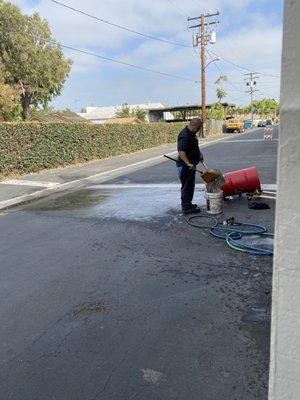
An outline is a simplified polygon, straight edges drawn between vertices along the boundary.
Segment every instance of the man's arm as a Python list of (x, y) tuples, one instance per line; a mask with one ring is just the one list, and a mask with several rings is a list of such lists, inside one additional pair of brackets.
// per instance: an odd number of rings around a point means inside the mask
[(195, 170), (195, 166), (191, 163), (186, 154), (186, 150), (188, 150), (190, 144), (188, 135), (181, 132), (178, 137), (177, 148), (179, 157), (191, 170)]
[(204, 157), (200, 149), (200, 162), (202, 163), (204, 161)]
[(194, 170), (196, 169), (194, 165), (189, 161), (185, 151), (178, 151), (179, 156), (182, 161), (190, 168), (188, 169)]

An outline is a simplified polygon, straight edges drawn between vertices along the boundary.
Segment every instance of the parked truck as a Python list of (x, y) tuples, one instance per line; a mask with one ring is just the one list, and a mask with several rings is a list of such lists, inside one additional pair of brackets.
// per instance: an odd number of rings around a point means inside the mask
[(241, 120), (237, 119), (230, 119), (226, 121), (226, 131), (227, 133), (236, 132), (244, 132), (244, 124)]

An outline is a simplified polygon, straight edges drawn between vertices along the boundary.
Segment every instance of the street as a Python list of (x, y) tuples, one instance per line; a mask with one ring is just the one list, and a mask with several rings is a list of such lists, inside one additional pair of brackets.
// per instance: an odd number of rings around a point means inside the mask
[[(176, 170), (173, 162), (163, 160), (159, 163), (102, 183), (96, 181), (82, 189), (52, 196), (0, 213), (0, 247), (1, 379), (0, 398), (18, 400), (97, 400), (200, 400), (266, 400), (268, 383), (272, 258), (255, 256), (233, 251), (224, 242), (211, 237), (207, 231), (193, 228), (179, 212), (180, 195)], [(215, 143), (202, 150), (209, 166), (225, 172), (256, 165), (259, 171), (262, 184), (276, 184), (276, 173), (278, 128), (274, 127), (274, 140), (263, 140), (263, 129)], [(275, 203), (269, 200), (270, 210), (249, 210), (245, 198), (225, 201), (223, 219), (234, 215), (238, 221), (264, 224), (273, 232)], [(197, 189), (195, 199), (203, 208), (205, 203), (203, 191)]]

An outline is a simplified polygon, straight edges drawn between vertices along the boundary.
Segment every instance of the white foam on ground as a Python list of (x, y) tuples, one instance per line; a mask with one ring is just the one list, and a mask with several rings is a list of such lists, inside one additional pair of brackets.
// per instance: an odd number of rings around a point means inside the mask
[[(157, 218), (165, 217), (170, 212), (174, 211), (179, 212), (180, 210), (180, 189), (177, 187), (153, 187), (145, 187), (141, 188), (129, 188), (122, 190), (110, 190), (106, 199), (98, 205), (93, 208), (93, 215), (96, 211), (97, 215), (102, 218), (116, 218), (124, 220), (143, 221), (151, 220)], [(200, 190), (195, 190), (194, 202), (203, 207), (206, 204), (204, 191)]]
[(274, 246), (274, 239), (275, 238), (271, 237), (258, 236), (260, 235), (256, 236), (244, 237), (241, 239), (242, 244), (243, 243), (251, 246), (265, 248), (269, 250), (273, 250)]

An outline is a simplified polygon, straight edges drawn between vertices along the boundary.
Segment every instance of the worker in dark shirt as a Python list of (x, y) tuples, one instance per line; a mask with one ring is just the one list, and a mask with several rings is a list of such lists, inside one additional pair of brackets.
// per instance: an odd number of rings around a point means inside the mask
[(198, 163), (203, 161), (203, 156), (199, 148), (198, 141), (196, 134), (202, 127), (202, 122), (200, 118), (193, 118), (189, 123), (179, 134), (177, 143), (178, 155), (178, 163), (177, 161), (178, 174), (181, 181), (181, 200), (182, 210), (183, 214), (198, 213), (201, 211), (196, 204), (192, 204), (195, 186), (195, 178), (196, 166)]

